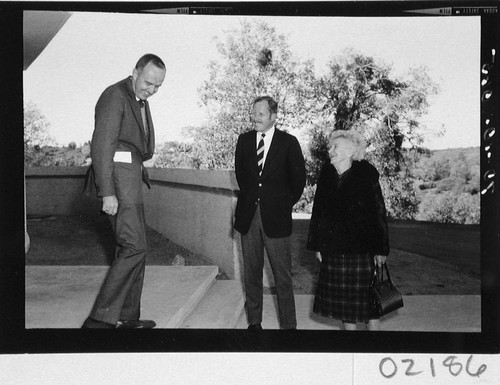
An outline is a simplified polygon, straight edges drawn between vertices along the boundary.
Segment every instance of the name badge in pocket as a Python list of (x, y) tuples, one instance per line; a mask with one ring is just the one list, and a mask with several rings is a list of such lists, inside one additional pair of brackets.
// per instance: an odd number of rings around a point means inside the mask
[(128, 163), (130, 164), (132, 163), (132, 159), (131, 152), (125, 151), (116, 151), (114, 155), (113, 161), (116, 162)]

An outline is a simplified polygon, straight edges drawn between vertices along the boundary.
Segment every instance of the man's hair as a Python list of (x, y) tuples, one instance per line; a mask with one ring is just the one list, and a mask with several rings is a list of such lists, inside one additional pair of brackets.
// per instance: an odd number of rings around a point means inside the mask
[(271, 112), (277, 114), (278, 108), (278, 102), (275, 101), (272, 97), (268, 96), (260, 96), (254, 100), (253, 105), (254, 105), (259, 102), (263, 101), (267, 101), (269, 109)]
[(163, 69), (165, 69), (165, 65), (163, 61), (156, 55), (148, 53), (148, 54), (143, 55), (138, 61), (135, 67), (138, 71), (142, 70), (147, 64), (151, 62), (152, 63), (157, 67)]
[(338, 139), (344, 139), (350, 143), (354, 151), (353, 160), (360, 160), (364, 159), (366, 146), (366, 143), (362, 136), (357, 132), (353, 130), (334, 130), (330, 136), (329, 141), (330, 145), (333, 140)]

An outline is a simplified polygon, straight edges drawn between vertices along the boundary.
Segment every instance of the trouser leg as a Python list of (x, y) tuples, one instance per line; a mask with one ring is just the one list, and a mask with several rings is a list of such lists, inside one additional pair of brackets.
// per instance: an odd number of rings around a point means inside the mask
[(250, 226), (248, 233), (241, 236), (244, 270), (245, 296), (246, 297), (245, 306), (247, 318), (249, 324), (260, 324), (262, 321), (263, 295), (263, 277), (264, 255), (264, 246), (260, 226), (259, 228), (256, 212)]
[(291, 252), (290, 237), (276, 238), (270, 238), (264, 235), (264, 241), (267, 254), (273, 273), (277, 295), (279, 319), (280, 329), (293, 329), (297, 327), (295, 304), (293, 289), (293, 285), (291, 273)]
[(114, 324), (121, 319), (140, 319), (140, 301), (143, 285), (145, 265), (145, 257), (147, 250), (144, 216), (144, 204), (120, 204), (118, 213), (110, 219), (114, 231), (117, 246), (116, 251), (116, 257), (110, 268), (91, 312), (90, 317), (97, 320)]
[(145, 271), (145, 257), (142, 263), (137, 267), (135, 275), (136, 275), (135, 279), (132, 284), (123, 304), (119, 319), (120, 320), (137, 320), (140, 318), (141, 302), (142, 290), (144, 281)]

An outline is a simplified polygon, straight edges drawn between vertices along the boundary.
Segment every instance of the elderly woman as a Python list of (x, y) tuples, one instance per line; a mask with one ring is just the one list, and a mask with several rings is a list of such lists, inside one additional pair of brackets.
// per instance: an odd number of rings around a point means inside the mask
[(380, 330), (380, 320), (370, 316), (369, 307), (369, 285), (375, 264), (381, 265), (385, 261), (389, 251), (389, 246), (385, 204), (379, 183), (379, 174), (373, 165), (364, 160), (365, 144), (360, 135), (354, 131), (334, 131), (331, 136), (329, 153), (331, 164), (326, 162), (321, 171), (317, 186), (310, 225), (307, 248), (316, 252), (316, 256), (321, 263), (318, 283), (313, 310), (317, 314), (342, 321), (344, 330), (357, 330), (357, 323), (366, 323), (368, 330)]

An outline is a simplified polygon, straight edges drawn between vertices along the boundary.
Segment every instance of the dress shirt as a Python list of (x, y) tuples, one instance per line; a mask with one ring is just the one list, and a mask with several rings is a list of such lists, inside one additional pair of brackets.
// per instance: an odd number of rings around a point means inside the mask
[[(268, 131), (264, 133), (265, 137), (264, 138), (264, 150), (263, 161), (263, 165), (262, 169), (264, 169), (265, 164), (268, 151), (272, 141), (273, 136), (275, 131), (275, 127), (273, 125)], [(262, 133), (258, 132), (257, 131), (256, 140), (256, 150), (258, 147), (258, 145), (262, 137)]]

